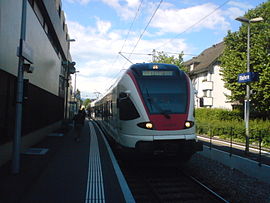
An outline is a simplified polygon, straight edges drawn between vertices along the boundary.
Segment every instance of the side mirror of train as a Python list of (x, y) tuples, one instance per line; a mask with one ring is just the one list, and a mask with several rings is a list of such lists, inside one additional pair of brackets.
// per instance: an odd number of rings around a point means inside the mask
[(117, 108), (118, 108), (120, 103), (128, 99), (130, 94), (130, 91), (128, 90), (124, 92), (120, 92), (119, 95), (119, 97), (117, 99)]
[(121, 92), (119, 94), (119, 99), (121, 100), (129, 98), (131, 92), (129, 91), (131, 90), (125, 90), (127, 91)]
[(124, 92), (120, 92), (119, 97), (120, 100), (127, 99), (128, 98), (128, 94), (127, 94)]

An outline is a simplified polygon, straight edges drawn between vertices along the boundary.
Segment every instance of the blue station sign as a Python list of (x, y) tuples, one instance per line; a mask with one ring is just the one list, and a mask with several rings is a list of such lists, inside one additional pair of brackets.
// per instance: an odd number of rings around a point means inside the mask
[(259, 77), (258, 73), (256, 72), (245, 72), (247, 73), (242, 73), (238, 75), (238, 82), (241, 83), (253, 82), (258, 81)]

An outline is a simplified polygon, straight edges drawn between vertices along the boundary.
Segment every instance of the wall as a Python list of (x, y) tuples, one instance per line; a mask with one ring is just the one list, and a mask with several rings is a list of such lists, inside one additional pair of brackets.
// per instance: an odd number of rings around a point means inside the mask
[[(59, 78), (62, 70), (63, 77), (62, 60), (67, 60), (67, 56), (69, 55), (68, 44), (66, 40), (66, 27), (63, 28), (64, 19), (60, 19), (59, 14), (57, 17), (57, 11), (54, 0), (46, 0), (46, 4), (50, 7), (45, 7), (45, 1), (36, 0), (34, 5), (39, 5), (43, 10), (36, 11), (40, 19), (47, 20), (47, 27), (41, 24), (37, 16), (29, 2), (27, 0), (26, 41), (33, 51), (33, 65), (35, 68), (32, 74), (24, 73), (24, 79), (29, 79), (29, 85), (25, 85), (24, 98), (29, 97), (23, 101), (22, 120), (22, 146), (31, 146), (47, 135), (48, 129), (55, 130), (49, 126), (59, 127), (64, 115), (64, 95), (59, 96), (59, 88)], [(10, 151), (12, 146), (11, 142), (14, 135), (14, 130), (16, 103), (16, 81), (18, 66), (17, 48), (19, 45), (21, 26), (22, 0), (0, 0), (0, 94), (0, 152), (5, 146), (5, 150)], [(48, 8), (52, 9), (47, 13), (43, 8)], [(48, 13), (54, 16), (52, 19)], [(62, 90), (66, 87), (62, 84)], [(2, 157), (6, 160), (8, 157)], [(61, 39), (56, 38), (61, 36)], [(62, 1), (56, 0), (60, 3)]]
[[(22, 153), (24, 151), (31, 146), (39, 142), (43, 139), (51, 132), (52, 132), (57, 129), (61, 126), (61, 122), (57, 122), (44, 128), (31, 133), (26, 136), (22, 137), (22, 142), (21, 149)], [(11, 159), (12, 155), (12, 147), (13, 147), (11, 142), (9, 142), (2, 145), (0, 145), (0, 155), (1, 153), (0, 160), (0, 166), (1, 166)]]
[(16, 56), (17, 46), (19, 45), (20, 31), (20, 26), (21, 10), (21, 4), (18, 3), (18, 0), (1, 0), (0, 3), (0, 45), (1, 43), (0, 50), (0, 69), (4, 69), (6, 71), (13, 74), (13, 75), (17, 75), (18, 57)]
[(216, 65), (215, 65), (213, 69), (214, 69), (212, 76), (212, 80), (214, 84), (213, 86), (212, 97), (214, 98), (213, 103), (213, 107), (216, 108), (221, 108), (232, 109), (232, 107), (231, 103), (225, 101), (228, 101), (225, 95), (225, 94), (229, 95), (231, 94), (229, 90), (224, 87), (224, 80), (223, 82), (222, 77), (220, 74), (220, 66)]
[[(33, 51), (33, 65), (35, 68), (34, 73), (30, 74), (25, 73), (25, 77), (31, 83), (56, 95), (58, 95), (59, 87), (59, 77), (61, 69), (61, 59), (60, 55), (61, 54), (57, 55), (43, 28), (42, 27), (29, 3), (27, 1), (27, 15), (26, 38), (26, 42), (29, 44)], [(0, 0), (0, 13), (1, 17), (0, 28), (1, 32), (0, 37), (0, 42), (1, 46), (0, 51), (0, 68), (14, 75), (17, 75), (18, 63), (18, 57), (16, 56), (17, 48), (19, 44), (20, 33), (21, 17), (22, 4), (20, 0)]]
[(196, 107), (199, 107), (199, 98), (204, 97), (203, 86), (203, 84), (202, 84), (204, 80), (213, 82), (213, 89), (211, 90), (207, 90), (206, 95), (206, 97), (213, 98), (213, 105), (208, 107), (215, 108), (221, 108), (232, 109), (232, 107), (231, 103), (226, 102), (227, 100), (225, 96), (225, 93), (230, 95), (230, 91), (225, 88), (224, 85), (224, 80), (223, 82), (222, 77), (220, 74), (220, 66), (216, 65), (215, 65), (209, 70), (211, 71), (207, 70), (205, 72), (199, 73), (193, 76), (193, 84), (198, 93), (195, 97), (195, 103)]

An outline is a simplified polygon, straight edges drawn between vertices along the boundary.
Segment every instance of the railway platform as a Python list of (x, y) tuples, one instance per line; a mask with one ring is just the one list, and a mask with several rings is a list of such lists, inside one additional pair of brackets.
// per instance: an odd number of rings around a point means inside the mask
[[(11, 163), (6, 164), (0, 168), (0, 203), (19, 202), (58, 202), (124, 202), (135, 202), (126, 182), (114, 158), (106, 140), (92, 121), (86, 120), (78, 142), (75, 138), (76, 136), (74, 128), (64, 134), (55, 134), (55, 136), (48, 136), (40, 143), (21, 155), (20, 173), (15, 175), (10, 172)], [(45, 151), (45, 153), (37, 154), (34, 151)]]
[[(92, 121), (86, 120), (79, 142), (75, 141), (76, 133), (73, 128), (66, 133), (55, 133), (54, 136), (48, 136), (42, 141), (29, 150), (21, 155), (20, 173), (15, 175), (11, 174), (10, 163), (6, 164), (0, 168), (0, 203), (19, 202), (48, 202), (52, 203), (57, 202), (115, 202), (119, 203), (124, 202), (135, 202), (133, 197), (125, 180), (107, 143), (102, 134)], [(232, 164), (233, 161), (242, 164), (241, 158), (234, 155), (228, 161), (229, 154), (222, 155), (214, 154), (215, 150), (209, 150), (207, 147), (202, 153), (210, 154), (212, 159), (216, 157), (220, 162), (223, 157), (226, 165), (226, 163)], [(262, 165), (255, 164), (257, 168), (253, 166), (246, 167), (246, 162), (244, 168), (250, 170), (254, 170), (256, 174), (265, 174), (262, 170), (269, 168), (264, 164), (269, 164), (270, 159), (267, 154), (263, 154)], [(212, 142), (212, 147), (225, 151), (231, 149), (223, 145), (219, 146), (216, 142)], [(240, 156), (244, 152), (242, 148), (238, 149), (233, 144), (233, 151)], [(204, 140), (205, 147), (209, 146), (209, 142)], [(34, 153), (30, 150), (42, 152), (40, 154)], [(243, 157), (250, 159), (252, 157)]]
[(267, 149), (263, 149), (259, 150), (259, 149), (251, 145), (250, 144), (249, 153), (245, 153), (245, 146), (240, 143), (232, 143), (219, 139), (214, 138), (210, 140), (210, 139), (204, 136), (198, 136), (198, 139), (203, 143), (204, 149), (201, 153), (200, 151), (199, 154), (213, 160), (215, 160), (227, 166), (232, 169), (236, 169), (240, 171), (248, 176), (253, 177), (263, 182), (270, 184), (270, 153)]
[(215, 138), (210, 139), (208, 136), (202, 135), (198, 135), (198, 139), (206, 146), (210, 149), (213, 148), (229, 153), (231, 155), (237, 155), (244, 158), (258, 162), (258, 164), (264, 164), (270, 166), (270, 150), (268, 149), (262, 148), (261, 150), (256, 146), (250, 145), (249, 149), (249, 153), (245, 153), (245, 144), (243, 143), (239, 143), (226, 141), (221, 139)]

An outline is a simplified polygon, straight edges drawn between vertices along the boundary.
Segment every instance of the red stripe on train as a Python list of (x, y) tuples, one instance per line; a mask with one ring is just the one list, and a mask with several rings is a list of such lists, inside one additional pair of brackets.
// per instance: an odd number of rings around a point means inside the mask
[(154, 115), (150, 115), (150, 119), (154, 126), (154, 129), (157, 130), (180, 130), (185, 128), (185, 126), (184, 126), (186, 119), (187, 121), (188, 114), (169, 114), (170, 118), (166, 118), (164, 115), (156, 114), (152, 114)]

